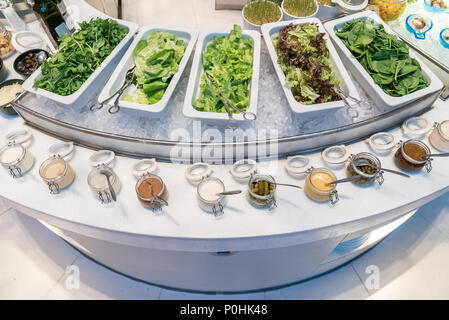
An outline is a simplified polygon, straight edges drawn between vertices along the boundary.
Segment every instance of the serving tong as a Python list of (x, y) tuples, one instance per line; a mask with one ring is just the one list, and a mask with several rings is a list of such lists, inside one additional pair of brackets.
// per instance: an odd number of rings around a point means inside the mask
[(112, 95), (99, 103), (94, 104), (90, 106), (90, 110), (93, 111), (97, 111), (103, 108), (104, 104), (116, 97), (114, 103), (108, 110), (109, 113), (114, 114), (120, 111), (120, 106), (118, 105), (119, 101), (119, 99), (125, 90), (134, 82), (135, 76), (135, 65), (126, 72), (125, 80), (122, 86)]
[[(247, 111), (244, 111), (236, 106), (230, 101), (220, 92), (218, 92), (218, 94), (225, 107), (227, 111), (228, 117), (228, 127), (234, 129), (238, 128), (238, 121), (233, 118), (233, 114), (230, 108), (230, 107), (238, 112), (243, 115), (244, 120), (252, 121), (256, 120), (257, 117), (255, 113)], [(205, 73), (207, 81), (212, 84), (217, 88), (215, 89), (219, 90), (218, 82), (215, 79), (207, 70)]]
[(343, 90), (336, 86), (333, 87), (334, 90), (340, 97), (343, 101), (346, 107), (347, 107), (346, 111), (351, 118), (355, 119), (359, 117), (359, 112), (350, 104), (349, 100), (351, 100), (360, 106), (364, 103), (363, 101), (353, 97), (349, 95), (346, 95)]

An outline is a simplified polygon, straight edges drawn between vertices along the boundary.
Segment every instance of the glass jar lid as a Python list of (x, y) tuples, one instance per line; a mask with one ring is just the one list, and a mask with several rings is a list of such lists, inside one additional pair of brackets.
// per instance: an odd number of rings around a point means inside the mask
[(288, 157), (285, 166), (286, 171), (290, 174), (294, 176), (296, 176), (303, 175), (307, 173), (308, 167), (310, 161), (308, 157), (296, 155), (298, 156)]
[(235, 179), (240, 180), (249, 179), (251, 175), (252, 175), (257, 172), (257, 164), (255, 160), (251, 159), (241, 159), (234, 163), (230, 171), (231, 174)]
[(423, 136), (427, 133), (432, 129), (432, 125), (426, 118), (420, 117), (412, 117), (408, 119), (402, 124), (402, 130), (404, 134), (410, 137), (415, 138)]
[(194, 185), (196, 185), (202, 181), (204, 179), (210, 176), (212, 172), (212, 170), (208, 164), (206, 163), (201, 162), (193, 164), (186, 169), (185, 176), (188, 181)]
[(11, 132), (6, 135), (6, 143), (9, 144), (21, 144), (27, 141), (31, 138), (32, 135), (30, 131), (26, 129), (22, 130), (20, 130)]
[(107, 150), (99, 150), (94, 153), (90, 156), (88, 161), (91, 166), (94, 167), (98, 167), (102, 166), (106, 167), (110, 165), (113, 162), (115, 158), (115, 154), (113, 151)]
[(338, 165), (343, 165), (347, 160), (348, 156), (348, 152), (347, 148), (343, 145), (339, 145), (337, 146), (332, 146), (327, 148), (323, 150), (321, 154), (322, 158), (327, 164), (335, 166)]
[(133, 166), (132, 170), (133, 174), (136, 178), (140, 178), (145, 175), (154, 173), (157, 170), (158, 166), (156, 161), (153, 157), (152, 159), (142, 159), (136, 162)]
[(378, 132), (380, 133), (373, 134), (368, 140), (368, 142), (374, 151), (378, 151), (382, 152), (390, 150), (396, 145), (396, 141), (394, 136), (390, 133), (386, 132)]

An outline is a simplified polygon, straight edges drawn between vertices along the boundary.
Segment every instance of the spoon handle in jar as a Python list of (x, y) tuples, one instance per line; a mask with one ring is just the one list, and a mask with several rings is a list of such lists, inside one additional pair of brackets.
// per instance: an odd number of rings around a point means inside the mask
[(156, 198), (157, 201), (163, 205), (168, 206), (168, 202), (166, 200), (159, 196), (155, 194), (153, 194), (154, 198)]
[(103, 174), (106, 178), (109, 190), (109, 191), (114, 202), (117, 200), (115, 192), (110, 181), (110, 176), (107, 172), (101, 171), (100, 174)]
[(110, 193), (111, 193), (111, 196), (114, 202), (118, 201), (117, 200), (115, 192), (111, 184), (109, 176), (105, 176), (107, 177), (107, 181)]
[(276, 183), (275, 183), (276, 185), (285, 186), (293, 187), (297, 188), (302, 189), (302, 187), (297, 185), (290, 184)]
[(449, 156), (449, 152), (445, 152), (447, 153), (432, 154), (427, 155), (426, 158), (435, 157), (444, 157)]
[(386, 169), (382, 167), (382, 168), (379, 169), (386, 172), (392, 173), (403, 176), (409, 178), (410, 176), (406, 174), (399, 171), (388, 169)]
[(239, 194), (243, 191), (240, 190), (236, 190), (232, 191), (227, 191), (215, 194), (218, 196), (234, 195)]
[(352, 176), (350, 177), (349, 177), (333, 181), (327, 184), (328, 185), (336, 184), (340, 183), (349, 182), (357, 180), (361, 178), (361, 176)]

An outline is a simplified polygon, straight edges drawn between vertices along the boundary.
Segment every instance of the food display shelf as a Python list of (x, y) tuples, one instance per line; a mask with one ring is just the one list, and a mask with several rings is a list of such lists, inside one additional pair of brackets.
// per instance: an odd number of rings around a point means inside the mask
[[(240, 124), (236, 134), (226, 139), (226, 124), (221, 125), (196, 122), (182, 116), (182, 106), (189, 79), (190, 62), (180, 80), (162, 116), (158, 119), (148, 118), (138, 112), (123, 110), (116, 114), (109, 114), (106, 108), (92, 113), (88, 107), (97, 100), (101, 84), (86, 104), (67, 106), (27, 92), (16, 100), (14, 107), (21, 117), (0, 117), (0, 123), (5, 133), (28, 128), (33, 137), (27, 146), (36, 159), (34, 167), (21, 178), (13, 179), (3, 167), (0, 174), (0, 195), (15, 209), (37, 219), (84, 254), (114, 270), (144, 281), (167, 287), (208, 292), (242, 292), (275, 287), (310, 278), (339, 266), (372, 247), (412, 216), (418, 208), (449, 191), (448, 158), (439, 158), (433, 161), (433, 169), (429, 174), (424, 170), (411, 174), (411, 179), (385, 173), (383, 185), (358, 186), (351, 183), (338, 184), (339, 201), (334, 205), (310, 200), (301, 189), (279, 186), (276, 190), (276, 209), (270, 210), (251, 205), (246, 198), (248, 183), (233, 178), (230, 172), (232, 163), (243, 158), (257, 158), (257, 172), (273, 176), (278, 183), (304, 186), (304, 177), (291, 176), (286, 170), (287, 156), (300, 154), (309, 158), (308, 167), (330, 168), (320, 151), (326, 147), (344, 143), (348, 153), (373, 152), (364, 138), (376, 132), (387, 131), (397, 141), (409, 139), (399, 127), (405, 120), (420, 113), (430, 124), (449, 119), (448, 103), (437, 99), (439, 92), (418, 99), (400, 108), (390, 109), (371, 101), (362, 88), (354, 81), (362, 99), (372, 108), (360, 111), (360, 117), (354, 122), (345, 111), (308, 116), (296, 116), (291, 111), (266, 49), (262, 48), (260, 63), (258, 121)], [(196, 187), (185, 178), (190, 164), (199, 161), (210, 162), (212, 176), (220, 179), (228, 190), (242, 190), (241, 194), (228, 196), (223, 215), (218, 217), (199, 208)], [(167, 205), (160, 211), (153, 211), (143, 207), (136, 194), (136, 177), (133, 173), (137, 158), (156, 157), (158, 164), (157, 172), (167, 187)], [(39, 165), (49, 157), (49, 147), (63, 140), (76, 142), (69, 162), (76, 174), (72, 184), (58, 194), (52, 194), (39, 173)], [(122, 185), (116, 201), (103, 205), (87, 186), (94, 149), (110, 149), (120, 154), (109, 164), (120, 180)], [(195, 138), (195, 131), (204, 132), (208, 130), (225, 137), (221, 142)], [(394, 149), (378, 156), (385, 168), (394, 168)], [(71, 4), (90, 16), (98, 13), (82, 0), (70, 0)], [(331, 168), (339, 179), (346, 176), (345, 162), (340, 168)], [(421, 139), (427, 143), (428, 139), (425, 133)], [(262, 131), (262, 136), (250, 135)]]

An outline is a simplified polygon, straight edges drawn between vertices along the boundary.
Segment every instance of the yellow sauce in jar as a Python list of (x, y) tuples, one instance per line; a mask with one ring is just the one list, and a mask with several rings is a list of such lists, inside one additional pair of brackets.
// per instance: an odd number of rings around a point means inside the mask
[(337, 180), (336, 176), (332, 171), (325, 168), (316, 168), (318, 169), (313, 169), (305, 179), (304, 190), (305, 194), (311, 199), (320, 202), (326, 202), (332, 200), (332, 196), (336, 191), (336, 184), (328, 184), (331, 182)]
[(330, 182), (334, 181), (334, 180), (328, 173), (324, 172), (318, 172), (316, 173), (311, 175), (310, 179), (312, 184), (318, 189), (321, 191), (328, 191), (333, 189), (334, 187), (333, 185), (329, 185)]

